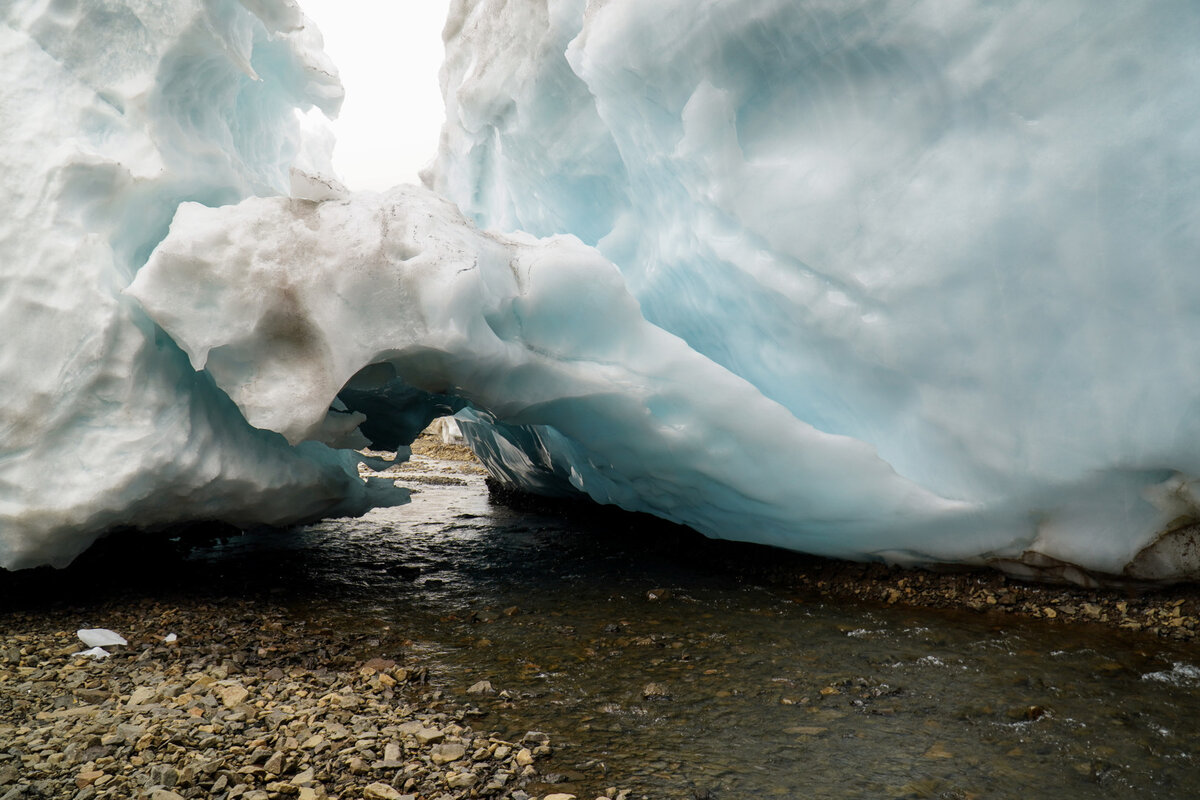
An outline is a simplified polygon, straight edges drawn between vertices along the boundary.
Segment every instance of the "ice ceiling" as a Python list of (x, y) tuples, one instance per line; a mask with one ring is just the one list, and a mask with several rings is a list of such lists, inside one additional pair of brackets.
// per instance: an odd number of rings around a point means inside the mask
[(1200, 7), (1093, 2), (1024, 3), (741, 0), (455, 2), (449, 15), (443, 83), (447, 112), (440, 153), (423, 186), (353, 195), (338, 184), (312, 110), (335, 114), (342, 92), (314, 29), (288, 0), (188, 0), (171, 8), (134, 0), (64, 5), (18, 0), (0, 11), (0, 121), (8, 212), (0, 221), (0, 383), (0, 565), (64, 564), (112, 526), (153, 527), (196, 518), (279, 525), (404, 501), (404, 490), (358, 479), (356, 444), (402, 448), (431, 416), (453, 409), (494, 476), (534, 492), (582, 495), (688, 524), (707, 534), (850, 558), (993, 564), (1023, 574), (1174, 579), (1196, 574), (1200, 421), (1200, 60)]

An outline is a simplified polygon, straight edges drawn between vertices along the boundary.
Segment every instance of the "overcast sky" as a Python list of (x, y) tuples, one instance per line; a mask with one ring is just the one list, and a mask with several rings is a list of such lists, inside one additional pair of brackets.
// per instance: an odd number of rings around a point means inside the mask
[(334, 128), (338, 143), (334, 152), (334, 167), (351, 190), (381, 190), (402, 182), (418, 183), (417, 173), (436, 153), (438, 137), (444, 113), (436, 74), (444, 57), (441, 35), (450, 0), (300, 0), (300, 5), (323, 33), (326, 51), (338, 66), (347, 97)]

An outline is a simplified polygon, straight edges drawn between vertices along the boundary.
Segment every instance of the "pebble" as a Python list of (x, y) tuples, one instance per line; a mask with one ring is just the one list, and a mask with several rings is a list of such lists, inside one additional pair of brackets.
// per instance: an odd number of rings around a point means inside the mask
[[(75, 657), (73, 618), (55, 620), (52, 612), (0, 614), (0, 641), (21, 641), (14, 653), (0, 649), (0, 736), (7, 752), (41, 754), (13, 765), (0, 761), (0, 800), (61, 797), (73, 800), (193, 800), (204, 797), (244, 800), (405, 800), (478, 797), (494, 800), (530, 800), (529, 786), (550, 783), (557, 773), (541, 773), (534, 761), (552, 758), (549, 735), (529, 730), (518, 743), (476, 731), (462, 722), (469, 710), (454, 708), (428, 680), (428, 668), (384, 657), (352, 658), (333, 632), (297, 631), (283, 613), (246, 601), (222, 600), (219, 607), (190, 608), (186, 614), (169, 605), (130, 608), (124, 616), (106, 609), (105, 620), (120, 627), (129, 644), (102, 662)], [(161, 631), (169, 624), (182, 632), (174, 643), (163, 644)], [(486, 680), (472, 686), (480, 696), (494, 691)], [(306, 655), (319, 648), (319, 659)]]
[(452, 743), (434, 746), (431, 751), (431, 758), (434, 763), (440, 765), (456, 761), (462, 758), (465, 754), (465, 748), (462, 744)]
[(366, 800), (399, 800), (401, 793), (393, 787), (388, 784), (381, 782), (375, 782), (365, 787), (363, 794)]

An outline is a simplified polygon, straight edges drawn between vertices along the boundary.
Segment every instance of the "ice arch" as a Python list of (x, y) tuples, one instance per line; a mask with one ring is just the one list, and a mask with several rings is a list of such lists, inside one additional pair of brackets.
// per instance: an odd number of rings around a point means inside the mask
[(574, 492), (685, 522), (708, 533), (857, 558), (998, 563), (1016, 569), (1171, 578), (1196, 574), (1200, 417), (1199, 215), (1200, 8), (1185, 4), (889, 2), (483, 0), (455, 3), (448, 23), (443, 148), (428, 184), (463, 211), (423, 189), (348, 196), (327, 173), (328, 143), (300, 112), (335, 112), (341, 90), (314, 31), (291, 0), (68, 3), (16, 0), (0, 8), (0, 153), (11, 212), (0, 219), (0, 386), (0, 566), (64, 563), (108, 527), (207, 518), (279, 524), (401, 500), (404, 492), (360, 481), (351, 445), (366, 435), (399, 446), (430, 410), (470, 406), (473, 443), (495, 473), (528, 489)]

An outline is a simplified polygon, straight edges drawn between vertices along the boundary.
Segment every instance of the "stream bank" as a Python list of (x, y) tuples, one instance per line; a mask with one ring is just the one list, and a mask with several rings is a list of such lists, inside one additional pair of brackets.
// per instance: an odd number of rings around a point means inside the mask
[[(1014, 583), (997, 574), (907, 572), (830, 562), (704, 538), (631, 515), (559, 516), (496, 504), (471, 462), (431, 458), (419, 452), (404, 478), (417, 489), (411, 506), (279, 532), (116, 538), (100, 544), (64, 572), (0, 574), (0, 629), (7, 647), (0, 670), (1, 779), (14, 760), (32, 754), (42, 773), (0, 780), (0, 797), (22, 785), (28, 797), (124, 797), (118, 786), (197, 797), (295, 796), (303, 790), (358, 800), (376, 783), (421, 798), (573, 795), (583, 800), (629, 790), (632, 798), (866, 797), (1180, 797), (1200, 786), (1193, 743), (1200, 734), (1200, 663), (1187, 621), (1195, 615), (1187, 586), (1136, 596)], [(54, 760), (53, 736), (112, 723), (147, 727), (146, 751), (178, 756), (183, 765), (152, 760), (115, 732), (93, 731), (68, 756)], [(106, 661), (77, 663), (74, 629), (112, 627), (130, 638), (130, 647)], [(190, 765), (223, 760), (211, 784), (181, 782)], [(441, 728), (444, 739), (422, 745), (403, 725)], [(458, 759), (435, 764), (433, 745), (462, 745)], [(318, 734), (329, 746), (311, 755), (302, 746)], [(230, 708), (215, 687), (247, 696)], [(261, 718), (294, 712), (273, 730)], [(485, 792), (501, 772), (512, 773), (505, 785)], [(1164, 620), (1134, 629), (1124, 621)], [(149, 705), (130, 704), (139, 688)], [(525, 749), (533, 763), (512, 762)]]

